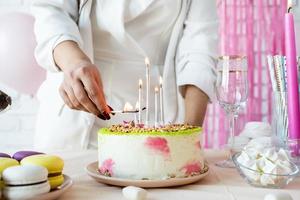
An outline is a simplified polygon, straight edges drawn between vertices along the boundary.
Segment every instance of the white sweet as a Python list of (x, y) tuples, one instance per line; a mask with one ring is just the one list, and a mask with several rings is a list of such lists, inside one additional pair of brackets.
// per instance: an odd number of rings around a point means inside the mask
[(272, 131), (271, 127), (269, 123), (262, 122), (258, 122), (254, 121), (255, 122), (248, 122), (245, 126), (243, 131), (242, 131), (240, 135), (243, 136), (250, 138), (255, 138), (267, 136), (271, 136), (272, 132)]
[(267, 147), (271, 147), (272, 145), (272, 138), (270, 137), (258, 137), (260, 138), (256, 138), (251, 140), (250, 141), (247, 145), (249, 147), (254, 147), (260, 149), (260, 150), (265, 148)]
[(262, 155), (268, 159), (273, 162), (276, 162), (278, 158), (278, 155), (275, 149), (276, 148), (269, 148), (265, 149), (265, 150)]
[(285, 192), (281, 192), (279, 193), (272, 193), (265, 195), (264, 200), (293, 200), (293, 199), (290, 194), (289, 194)]
[(129, 200), (145, 200), (147, 197), (147, 191), (144, 189), (138, 187), (132, 186), (128, 186), (124, 188), (123, 188), (122, 192), (124, 197)]
[[(250, 140), (250, 138), (243, 136), (234, 136), (234, 149), (239, 151), (239, 150), (243, 149), (244, 146), (247, 145)], [(231, 144), (232, 142), (232, 137), (230, 137), (228, 141), (228, 144)]]
[(241, 153), (237, 160), (240, 164), (249, 168), (257, 172), (241, 168), (246, 176), (253, 181), (265, 186), (275, 184), (283, 178), (275, 175), (286, 175), (292, 173), (291, 165), (289, 161), (289, 157), (285, 150), (281, 149), (277, 151), (274, 147), (265, 148), (262, 144), (258, 142), (249, 142), (249, 144), (245, 146), (244, 150)]
[(260, 174), (259, 174), (255, 172), (253, 172), (256, 171), (257, 171), (258, 167), (257, 169), (257, 164), (255, 164), (257, 163), (253, 164), (250, 166), (248, 167), (253, 170), (255, 170), (254, 171), (249, 170), (248, 170), (243, 171), (247, 173), (245, 173), (248, 177), (249, 178), (254, 181), (256, 181), (256, 182), (260, 180)]
[(285, 150), (281, 149), (278, 151), (278, 158), (281, 160), (286, 160), (284, 161), (289, 160), (289, 157)]
[(270, 175), (262, 174), (260, 177), (260, 183), (265, 186), (270, 185), (271, 185), (275, 184), (274, 180)]
[(262, 172), (267, 173), (272, 173), (273, 171), (276, 167), (275, 163), (274, 163), (268, 159), (264, 157), (260, 158), (262, 159), (258, 159), (264, 162), (258, 163), (260, 164), (259, 166), (262, 171)]
[(249, 165), (249, 161), (251, 161), (252, 160), (250, 156), (244, 151), (242, 151), (240, 155), (237, 159), (237, 161), (241, 164), (245, 166)]

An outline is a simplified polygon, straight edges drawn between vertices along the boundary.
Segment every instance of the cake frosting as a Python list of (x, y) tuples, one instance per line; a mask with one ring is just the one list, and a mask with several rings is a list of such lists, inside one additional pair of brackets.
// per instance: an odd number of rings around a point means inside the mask
[(157, 128), (146, 128), (142, 126), (136, 126), (132, 123), (118, 125), (114, 125), (109, 128), (103, 128), (99, 130), (98, 137), (99, 150), (98, 157), (99, 172), (104, 175), (109, 176), (128, 179), (143, 180), (155, 180), (179, 177), (186, 177), (200, 174), (204, 169), (204, 158), (200, 140), (201, 128), (193, 126), (178, 124), (167, 125)]

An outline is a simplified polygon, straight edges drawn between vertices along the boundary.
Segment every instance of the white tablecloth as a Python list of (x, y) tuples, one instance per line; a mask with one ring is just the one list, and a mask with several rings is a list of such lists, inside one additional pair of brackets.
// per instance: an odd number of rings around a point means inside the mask
[[(221, 151), (208, 150), (206, 153), (206, 157), (210, 165), (210, 174), (202, 180), (194, 184), (173, 188), (147, 189), (149, 197), (148, 200), (257, 200), (262, 200), (265, 195), (269, 193), (274, 193), (282, 191), (290, 193), (294, 200), (300, 200), (300, 177), (297, 178), (285, 188), (281, 190), (256, 188), (248, 185), (238, 173), (236, 169), (225, 169), (214, 166), (214, 163), (218, 160), (223, 159), (224, 155)], [(125, 198), (122, 195), (121, 188), (102, 184), (95, 181), (87, 175), (84, 169), (86, 165), (97, 160), (97, 151), (85, 151), (83, 152), (56, 152), (55, 154), (60, 155), (65, 161), (65, 165), (64, 174), (70, 175), (74, 182), (73, 187), (64, 194), (59, 200), (121, 200)]]

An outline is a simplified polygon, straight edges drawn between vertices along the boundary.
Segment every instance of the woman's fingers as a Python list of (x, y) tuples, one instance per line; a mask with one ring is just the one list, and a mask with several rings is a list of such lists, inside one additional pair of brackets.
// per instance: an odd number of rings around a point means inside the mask
[(74, 93), (72, 88), (67, 86), (65, 88), (65, 93), (66, 91), (68, 98), (69, 96), (69, 99), (71, 102), (73, 106), (73, 109), (77, 109), (78, 110), (83, 109), (83, 107), (77, 99)]
[(92, 101), (88, 96), (87, 93), (84, 88), (81, 82), (80, 81), (76, 81), (73, 85), (73, 87), (74, 93), (78, 101), (88, 112), (92, 113), (97, 116), (102, 113), (100, 113), (100, 112)]
[(89, 97), (94, 103), (98, 109), (99, 110), (101, 111), (102, 115), (108, 119), (110, 119), (109, 112), (110, 114), (110, 110), (108, 107), (106, 103), (104, 94), (102, 88), (100, 88), (95, 80), (88, 77), (83, 77), (81, 80), (87, 93)]
[(63, 88), (61, 87), (59, 90), (60, 95), (62, 98), (64, 102), (68, 107), (73, 109), (73, 107), (74, 107), (69, 98), (67, 94)]
[(63, 87), (59, 90), (62, 92), (60, 92), (63, 97), (64, 100), (67, 105), (72, 109), (87, 111), (81, 104), (77, 99), (72, 88), (65, 84), (63, 84)]
[(86, 64), (75, 67), (71, 70), (64, 71), (65, 78), (60, 90), (61, 95), (66, 103), (70, 108), (82, 110), (89, 112), (94, 114), (100, 118), (106, 120), (110, 119), (110, 115), (111, 109), (107, 106), (104, 94), (101, 80), (99, 72), (96, 66), (90, 63)]

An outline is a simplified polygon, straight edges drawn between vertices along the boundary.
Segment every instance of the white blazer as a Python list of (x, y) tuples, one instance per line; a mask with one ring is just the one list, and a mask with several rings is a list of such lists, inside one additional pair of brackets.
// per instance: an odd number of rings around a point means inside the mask
[[(39, 137), (35, 142), (35, 146), (40, 149), (49, 147), (62, 149), (87, 148), (89, 135), (88, 134), (93, 125), (95, 118), (92, 114), (82, 112), (76, 116), (69, 116), (75, 119), (72, 125), (72, 130), (80, 130), (80, 134), (73, 135), (68, 147), (63, 140), (64, 136), (63, 133), (56, 137), (47, 132), (47, 127), (54, 120), (59, 120), (59, 117), (55, 118), (51, 118), (51, 116), (57, 116), (61, 109), (64, 103), (59, 94), (58, 89), (63, 79), (63, 75), (58, 69), (54, 62), (52, 53), (56, 45), (65, 40), (72, 40), (78, 43), (91, 60), (94, 60), (91, 23), (90, 16), (92, 0), (83, 0), (79, 1), (71, 0), (33, 0), (31, 11), (35, 18), (35, 31), (37, 42), (35, 53), (37, 61), (41, 66), (48, 70), (47, 78), (41, 87), (38, 93), (38, 98), (43, 108), (38, 115), (37, 124), (37, 134), (43, 134), (43, 137)], [(184, 86), (189, 84), (197, 86), (203, 91), (212, 99), (214, 95), (215, 67), (217, 54), (218, 28), (218, 20), (215, 0), (182, 0), (180, 13), (173, 29), (169, 45), (167, 50), (163, 74), (164, 81), (165, 121), (178, 122), (183, 121), (184, 109), (182, 105), (182, 95), (184, 95)], [(61, 133), (70, 131), (70, 125), (62, 124), (58, 127)], [(110, 0), (110, 4), (119, 4)], [(123, 33), (116, 30), (116, 34)], [(124, 43), (128, 39), (124, 36)]]

